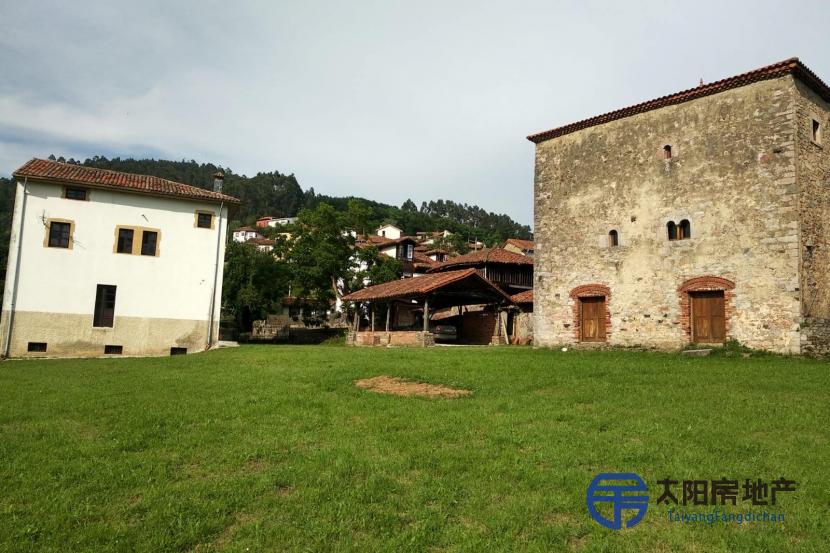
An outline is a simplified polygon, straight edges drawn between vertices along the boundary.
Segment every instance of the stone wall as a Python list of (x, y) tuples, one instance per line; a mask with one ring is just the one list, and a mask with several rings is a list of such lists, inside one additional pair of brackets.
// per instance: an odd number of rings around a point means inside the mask
[(533, 312), (519, 312), (514, 315), (513, 322), (513, 332), (511, 342), (515, 345), (529, 345), (533, 343)]
[[(578, 342), (575, 290), (587, 285), (609, 288), (607, 340), (611, 345), (683, 348), (688, 342), (688, 284), (702, 277), (724, 280), (735, 285), (729, 290), (727, 336), (753, 347), (785, 352), (800, 351), (801, 295), (799, 277), (799, 208), (796, 178), (796, 121), (800, 96), (792, 76), (785, 76), (587, 128), (536, 145), (535, 206), (534, 343), (545, 347)], [(668, 241), (667, 222), (691, 222), (691, 239)], [(618, 231), (619, 246), (610, 246), (609, 231)], [(672, 145), (671, 159), (664, 158), (664, 145)]]
[[(805, 85), (797, 81), (796, 155), (799, 192), (801, 275), (800, 279), (802, 312), (805, 317), (802, 333), (802, 347), (805, 353), (815, 354), (830, 352), (830, 336), (826, 331), (830, 323), (830, 287), (827, 282), (830, 277), (830, 147), (828, 130), (830, 106)], [(812, 120), (819, 121), (821, 136), (818, 143), (812, 140)]]
[(426, 347), (434, 345), (434, 338), (431, 332), (415, 331), (392, 331), (388, 332), (382, 331), (370, 332), (372, 331), (363, 331), (359, 332), (350, 332), (347, 337), (347, 345), (362, 346), (395, 346)]

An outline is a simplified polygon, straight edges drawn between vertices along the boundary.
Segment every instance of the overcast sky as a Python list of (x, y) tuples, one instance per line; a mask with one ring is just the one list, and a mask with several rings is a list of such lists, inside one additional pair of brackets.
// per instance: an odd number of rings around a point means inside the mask
[(296, 174), (302, 187), (333, 195), (356, 195), (399, 205), (408, 197), (417, 202), (441, 198), (479, 205), (529, 224), (532, 218), (533, 145), (524, 136), (631, 104), (729, 76), (796, 55), (826, 81), (830, 80), (830, 2), (811, 2), (579, 2), (387, 1), (301, 2), (113, 1), (55, 2), (0, 0), (0, 174), (5, 176), (32, 157), (59, 156), (85, 158), (96, 154), (210, 161), (247, 175), (273, 170)]

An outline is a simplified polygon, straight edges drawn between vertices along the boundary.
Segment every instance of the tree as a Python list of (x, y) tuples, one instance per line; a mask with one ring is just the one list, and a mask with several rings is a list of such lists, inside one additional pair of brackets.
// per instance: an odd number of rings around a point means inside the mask
[(342, 284), (348, 280), (352, 262), (353, 237), (345, 232), (343, 222), (333, 207), (325, 203), (321, 203), (313, 210), (305, 209), (300, 212), (296, 232), (288, 258), (292, 270), (295, 289), (301, 292), (295, 295), (302, 295), (323, 304), (343, 294)]
[(346, 213), (344, 219), (345, 226), (350, 229), (360, 234), (366, 234), (370, 232), (371, 225), (370, 222), (372, 215), (371, 209), (363, 202), (353, 198), (348, 200)]
[(356, 250), (354, 257), (358, 264), (363, 270), (355, 271), (348, 283), (348, 292), (353, 292), (369, 285), (375, 285), (400, 279), (403, 274), (403, 265), (399, 260), (379, 253), (378, 249), (372, 246)]
[(418, 209), (416, 205), (411, 199), (408, 199), (402, 204), (401, 209), (403, 211), (413, 213), (417, 213)]
[(251, 244), (242, 244), (231, 241), (226, 249), (223, 284), (223, 307), (234, 315), (239, 329), (243, 331), (249, 331), (254, 320), (262, 319), (270, 313), (274, 313), (281, 308), (281, 300), (286, 294), (290, 280), (290, 275), (286, 263), (279, 260), (270, 252), (260, 251)]

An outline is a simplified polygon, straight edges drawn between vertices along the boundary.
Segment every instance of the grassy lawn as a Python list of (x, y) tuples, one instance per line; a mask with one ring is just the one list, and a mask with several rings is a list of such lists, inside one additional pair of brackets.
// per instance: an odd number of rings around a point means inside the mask
[[(510, 348), (437, 348), (425, 350), (253, 346), (189, 356), (155, 359), (13, 361), (0, 364), (0, 551), (507, 551), (830, 551), (830, 363), (772, 356), (688, 358), (675, 355), (622, 352), (565, 352)], [(783, 495), (774, 511), (786, 513), (784, 524), (682, 524), (667, 521), (667, 506), (650, 503), (648, 514), (638, 526), (618, 532), (601, 527), (586, 514), (585, 493), (590, 480), (600, 471), (637, 472), (657, 495), (656, 479), (789, 478), (798, 481), (797, 491)], [(473, 390), (472, 396), (456, 399), (421, 399), (377, 394), (354, 387), (353, 380), (376, 375), (393, 375)], [(739, 498), (737, 513), (750, 510)], [(712, 510), (689, 506), (687, 512)]]

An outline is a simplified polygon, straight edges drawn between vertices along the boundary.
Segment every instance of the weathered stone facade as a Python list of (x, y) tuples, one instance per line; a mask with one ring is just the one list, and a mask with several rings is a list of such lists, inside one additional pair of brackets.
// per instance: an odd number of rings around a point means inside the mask
[[(680, 349), (694, 340), (689, 298), (706, 290), (722, 297), (726, 336), (751, 347), (787, 353), (827, 353), (830, 349), (830, 211), (830, 143), (818, 144), (812, 140), (813, 119), (827, 129), (829, 107), (814, 82), (809, 86), (789, 73), (566, 132), (552, 138), (536, 140), (535, 207), (534, 344), (545, 347), (580, 342), (580, 295), (606, 296), (606, 344)], [(690, 221), (689, 239), (668, 240), (667, 224)], [(618, 246), (608, 237), (611, 230), (617, 231)]]

